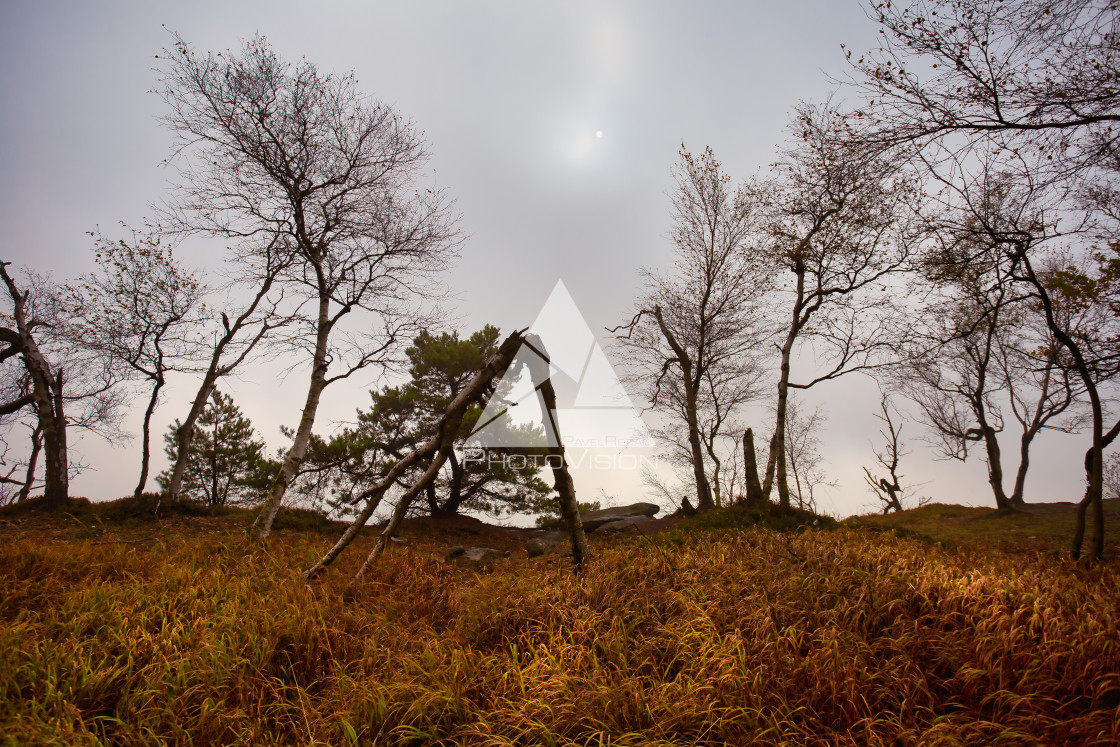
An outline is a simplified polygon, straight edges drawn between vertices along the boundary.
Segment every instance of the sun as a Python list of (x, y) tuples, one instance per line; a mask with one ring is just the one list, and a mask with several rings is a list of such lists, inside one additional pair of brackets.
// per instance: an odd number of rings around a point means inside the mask
[(600, 139), (603, 138), (603, 131), (598, 129), (595, 133), (595, 137)]

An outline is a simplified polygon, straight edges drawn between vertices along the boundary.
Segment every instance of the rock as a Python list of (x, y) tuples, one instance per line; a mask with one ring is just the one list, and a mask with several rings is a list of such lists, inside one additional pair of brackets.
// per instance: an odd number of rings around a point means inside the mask
[(640, 502), (623, 506), (613, 507), (587, 512), (581, 516), (584, 530), (590, 532), (605, 524), (623, 519), (639, 516), (651, 518), (661, 510), (656, 504)]
[(547, 553), (565, 537), (561, 532), (547, 532), (547, 533), (528, 539), (525, 543), (525, 549), (530, 557), (536, 557)]
[(467, 561), (476, 562), (505, 557), (509, 557), (513, 554), (508, 551), (502, 551), (491, 548), (481, 547), (475, 547), (465, 548), (461, 546), (455, 546), (450, 549), (448, 553), (448, 559), (462, 558)]
[(637, 516), (629, 516), (605, 523), (600, 525), (594, 530), (596, 534), (616, 532), (621, 531), (633, 526), (652, 521), (651, 517), (643, 515)]

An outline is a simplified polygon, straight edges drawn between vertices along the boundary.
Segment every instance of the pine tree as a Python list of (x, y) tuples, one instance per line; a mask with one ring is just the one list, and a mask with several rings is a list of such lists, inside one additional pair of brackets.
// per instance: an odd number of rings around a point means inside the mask
[[(348, 505), (351, 499), (404, 455), (434, 435), (446, 408), (498, 348), (499, 329), (490, 325), (461, 340), (457, 332), (420, 333), (406, 352), (410, 361), (410, 380), (402, 385), (371, 391), (371, 408), (357, 413), (357, 426), (345, 429), (328, 438), (313, 436), (294, 489), (315, 502), (332, 509)], [(538, 475), (540, 468), (533, 459), (508, 460), (486, 451), (480, 459), (477, 450), (461, 450), (451, 454), (443, 471), (424, 493), (430, 514), (454, 514), (466, 509), (494, 514), (522, 512), (538, 513), (549, 510), (551, 488)], [(470, 406), (462, 420), (459, 436), (460, 446), (468, 438), (484, 409), (478, 404)], [(525, 440), (536, 435), (531, 425), (523, 424)], [(426, 465), (419, 465), (414, 476), (418, 476)]]
[[(268, 464), (264, 442), (254, 438), (255, 431), (250, 421), (234, 403), (230, 396), (214, 391), (198, 421), (183, 482), (183, 494), (212, 506), (219, 506), (231, 503), (255, 503), (260, 497), (261, 488), (265, 486), (261, 476)], [(165, 454), (173, 464), (177, 457), (177, 443), (176, 436), (180, 423), (176, 421), (165, 436)], [(166, 471), (157, 478), (161, 486), (166, 489), (170, 474)]]

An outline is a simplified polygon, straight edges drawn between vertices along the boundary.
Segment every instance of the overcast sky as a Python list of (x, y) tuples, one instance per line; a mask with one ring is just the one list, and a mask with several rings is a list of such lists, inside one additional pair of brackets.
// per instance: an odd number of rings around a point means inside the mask
[[(563, 280), (584, 317), (596, 332), (624, 321), (640, 288), (639, 267), (667, 265), (670, 172), (682, 140), (695, 152), (710, 144), (734, 178), (747, 178), (773, 161), (792, 108), (799, 99), (822, 100), (832, 88), (826, 76), (844, 71), (842, 44), (859, 51), (874, 46), (876, 31), (855, 0), (802, 0), (798, 2), (418, 2), (293, 3), (4, 2), (0, 11), (0, 209), (0, 258), (63, 278), (92, 268), (88, 230), (125, 220), (137, 224), (161, 198), (171, 173), (160, 167), (171, 139), (160, 123), (152, 67), (172, 28), (199, 50), (228, 49), (259, 32), (288, 60), (304, 56), (332, 72), (356, 71), (361, 89), (397, 109), (428, 134), (435, 180), (457, 200), (467, 239), (452, 283), (461, 330), (469, 332), (490, 321), (507, 330), (531, 323), (558, 280)], [(859, 467), (870, 462), (878, 395), (875, 383), (861, 376), (820, 386), (809, 400), (824, 405), (830, 421), (821, 439), (838, 486), (820, 501), (823, 510), (843, 516), (872, 507)], [(296, 423), (306, 384), (301, 371), (278, 383), (275, 369), (260, 367), (225, 385), (274, 449), (282, 444), (278, 426)], [(907, 422), (905, 434), (914, 448), (902, 471), (937, 501), (992, 504), (982, 464), (937, 463), (919, 441), (920, 425)], [(1037, 444), (1027, 500), (1072, 500), (1080, 491), (1079, 454), (1085, 438), (1044, 436)], [(71, 493), (99, 500), (130, 493), (139, 467), (134, 448), (113, 449), (87, 438), (77, 446), (92, 467), (72, 483)], [(580, 499), (598, 499), (600, 487), (618, 503), (646, 496), (635, 475), (580, 472), (576, 478)], [(364, 405), (370, 379), (327, 391), (316, 429), (323, 433)], [(157, 444), (170, 421), (182, 416), (197, 382), (179, 376), (156, 417)], [(210, 255), (184, 256), (190, 264), (207, 264)]]

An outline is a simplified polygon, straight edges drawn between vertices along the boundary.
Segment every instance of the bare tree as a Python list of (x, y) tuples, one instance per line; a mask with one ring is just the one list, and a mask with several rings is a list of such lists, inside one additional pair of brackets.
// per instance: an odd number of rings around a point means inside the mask
[[(37, 420), (29, 421), (25, 418), (20, 418), (15, 423), (28, 428), (30, 445), (29, 450), (22, 458), (11, 455), (12, 449), (6, 433), (0, 437), (0, 506), (20, 502), (27, 499), (34, 488), (42, 486), (37, 480), (38, 463), (42, 450), (42, 430)], [(5, 432), (10, 429), (12, 423), (3, 423)]]
[[(868, 467), (863, 467), (865, 481), (882, 504), (882, 513), (886, 514), (892, 511), (905, 511), (904, 499), (910, 488), (902, 485), (904, 477), (899, 471), (901, 459), (908, 454), (901, 439), (902, 429), (901, 423), (895, 423), (895, 418), (892, 414), (893, 406), (888, 395), (882, 394), (880, 412), (876, 416), (886, 427), (879, 432), (884, 442), (882, 449), (874, 451), (877, 467), (886, 471), (886, 476), (877, 478)], [(928, 502), (928, 498), (920, 498), (917, 505), (923, 505)]]
[(274, 237), (258, 247), (252, 243), (242, 249), (241, 273), (234, 278), (233, 289), (250, 288), (251, 298), (236, 309), (229, 307), (232, 315), (220, 311), (221, 329), (215, 331), (210, 357), (187, 416), (176, 430), (175, 460), (168, 476), (166, 494), (173, 503), (179, 499), (190, 456), (196, 425), (220, 380), (234, 372), (272, 334), (288, 325), (296, 314), (292, 311), (281, 312), (282, 299), (269, 300), (281, 271), (287, 268), (292, 259), (291, 253), (285, 250), (280, 241)]
[[(50, 509), (61, 510), (67, 503), (71, 464), (67, 441), (68, 425), (96, 430), (109, 437), (115, 436), (120, 402), (116, 394), (112, 360), (85, 355), (74, 347), (69, 321), (50, 281), (31, 274), (26, 287), (22, 291), (8, 271), (9, 262), (0, 262), (0, 278), (4, 283), (11, 306), (5, 325), (0, 327), (0, 340), (5, 346), (0, 352), (0, 362), (19, 355), (28, 379), (29, 392), (3, 404), (2, 410), (9, 413), (18, 411), (30, 396), (37, 420), (36, 429), (42, 442), (32, 438), (32, 452), (37, 456), (35, 444), (40, 442), (44, 458), (44, 498)], [(26, 485), (34, 479), (33, 468), (26, 479)], [(68, 412), (71, 404), (79, 405), (75, 412)]]
[(149, 225), (143, 232), (124, 226), (131, 234), (128, 239), (110, 239), (98, 231), (94, 233), (97, 270), (64, 287), (65, 301), (74, 316), (73, 333), (80, 344), (97, 354), (118, 362), (122, 369), (122, 377), (141, 379), (149, 388), (141, 429), (141, 472), (133, 495), (140, 497), (146, 486), (150, 467), (151, 445), (151, 421), (169, 374), (189, 367), (199, 347), (198, 335), (205, 291), (195, 272), (183, 267), (174, 257), (172, 247), (165, 242), (158, 228)]
[[(0, 366), (0, 505), (24, 500), (32, 489), (41, 451), (41, 433), (33, 414), (34, 397), (31, 391), (31, 381), (24, 366), (13, 360), (10, 364)], [(32, 434), (29, 452), (12, 445), (17, 439), (11, 435), (13, 428), (27, 427)], [(0, 354), (0, 363), (18, 356), (18, 347), (6, 343)]]
[[(903, 363), (894, 374), (894, 386), (916, 402), (944, 457), (965, 460), (973, 443), (981, 444), (997, 509), (1006, 511), (1022, 505), (1032, 440), (1044, 429), (1068, 432), (1079, 424), (1079, 418), (1065, 418), (1080, 390), (1061, 348), (1035, 309), (1037, 303), (1031, 293), (1013, 278), (1014, 259), (975, 233), (975, 220), (970, 216), (954, 227), (942, 225), (941, 241), (924, 262), (923, 280), (934, 285), (924, 305), (897, 335), (903, 342)], [(1019, 424), (1019, 462), (1010, 494), (1005, 488), (1004, 460), (998, 435), (1005, 429), (1004, 404)]]
[[(1062, 365), (1072, 370), (1078, 389), (1087, 396), (1093, 441), (1086, 455), (1086, 493), (1080, 505), (1071, 553), (1080, 558), (1086, 512), (1092, 506), (1096, 530), (1092, 554), (1099, 559), (1103, 554), (1102, 474), (1104, 449), (1120, 434), (1120, 422), (1106, 430), (1106, 404), (1102, 386), (1116, 377), (1120, 354), (1115, 345), (1117, 316), (1108, 298), (1115, 293), (1117, 275), (1110, 274), (1108, 262), (1089, 261), (1084, 250), (1070, 254), (1070, 242), (1086, 240), (1093, 225), (1092, 215), (1071, 216), (1063, 196), (1034, 179), (1031, 169), (1019, 157), (1004, 158), (999, 152), (983, 152), (979, 173), (957, 180), (938, 175), (957, 207), (968, 218), (957, 223), (971, 234), (959, 245), (995, 252), (1009, 260), (1011, 279), (1027, 290), (1040, 309), (1047, 335), (1051, 335)], [(956, 258), (958, 263), (971, 261), (969, 251)]]
[(753, 195), (745, 188), (731, 189), (730, 181), (709, 147), (697, 158), (682, 147), (675, 173), (677, 185), (673, 198), (673, 238), (677, 259), (671, 276), (646, 270), (649, 289), (631, 322), (610, 331), (626, 330), (617, 337), (631, 365), (630, 380), (639, 385), (652, 409), (663, 414), (672, 424), (661, 431), (662, 438), (689, 464), (696, 489), (697, 509), (705, 510), (715, 506), (712, 484), (706, 469), (706, 459), (712, 459), (716, 481), (721, 467), (715, 445), (724, 434), (729, 434), (734, 412), (757, 394), (756, 384), (762, 373), (755, 354), (765, 337), (759, 300), (768, 285), (768, 275), (757, 254), (746, 246), (757, 226)]
[(1115, 45), (1120, 11), (1110, 0), (919, 0), (904, 4), (877, 0), (867, 3), (868, 16), (880, 26), (880, 48), (855, 58), (848, 52), (853, 74), (847, 81), (864, 94), (868, 133), (883, 142), (945, 145), (958, 154), (993, 138), (1037, 160), (1033, 167), (1058, 175), (1097, 170), (1117, 154), (1114, 124), (1120, 121), (1120, 49)]
[(881, 25), (881, 49), (853, 60), (853, 81), (866, 95), (861, 111), (869, 138), (885, 145), (904, 143), (916, 149), (924, 165), (957, 190), (963, 204), (972, 204), (967, 195), (977, 183), (992, 182), (983, 174), (960, 173), (959, 164), (980, 162), (982, 172), (993, 173), (993, 160), (1017, 161), (1013, 187), (1004, 178), (1003, 223), (984, 226), (1015, 261), (1016, 278), (1036, 294), (1051, 333), (1067, 353), (1089, 400), (1093, 440), (1086, 458), (1087, 484), (1071, 553), (1080, 557), (1085, 511), (1092, 505), (1097, 532), (1092, 554), (1099, 559), (1104, 547), (1102, 489), (1103, 449), (1108, 443), (1099, 380), (1100, 343), (1079, 338), (1062, 327), (1061, 304), (1087, 297), (1088, 282), (1058, 283), (1037, 265), (1048, 241), (1056, 237), (1056, 215), (1083, 208), (1109, 226), (1106, 234), (1113, 237), (1118, 216), (1120, 163), (1115, 127), (1120, 118), (1120, 49), (1116, 44), (1120, 7), (1105, 0), (1037, 0), (965, 2), (961, 0), (926, 0), (902, 5), (876, 1), (868, 12)]
[[(284, 63), (262, 38), (251, 40), (237, 53), (198, 55), (178, 36), (162, 65), (160, 94), (170, 109), (165, 119), (179, 139), (177, 158), (182, 182), (172, 212), (181, 228), (239, 240), (276, 242), (293, 257), (279, 278), (290, 294), (308, 307), (285, 336), (290, 345), (304, 354), (309, 367), (308, 390), (292, 445), (253, 528), (254, 536), (263, 540), (306, 452), (322, 392), (330, 384), (347, 378), (371, 365), (391, 363), (400, 355), (399, 347), (426, 325), (421, 304), (441, 292), (434, 279), (454, 255), (457, 219), (442, 192), (413, 188), (427, 156), (422, 137), (392, 109), (361, 95), (353, 76), (324, 75), (311, 62)], [(356, 313), (360, 320), (346, 326)]]
[(816, 495), (821, 487), (836, 487), (836, 482), (828, 479), (824, 466), (824, 459), (820, 452), (821, 441), (819, 433), (827, 421), (819, 406), (805, 416), (795, 401), (790, 401), (787, 413), (785, 446), (787, 450), (786, 460), (790, 475), (793, 479), (791, 497), (796, 499), (797, 508), (817, 512)]
[[(912, 179), (892, 160), (855, 139), (847, 121), (831, 109), (802, 106), (794, 127), (800, 142), (786, 153), (773, 178), (757, 191), (767, 199), (769, 246), (763, 254), (785, 278), (780, 290), (789, 300), (781, 345), (775, 423), (762, 491), (768, 498), (776, 481), (780, 506), (790, 506), (786, 439), (789, 390), (807, 388), (846, 374), (875, 367), (877, 353), (891, 349), (884, 327), (889, 299), (887, 277), (906, 268), (917, 234), (910, 231), (912, 207), (917, 195)], [(793, 381), (790, 370), (796, 349), (810, 343), (823, 367), (804, 381)]]

